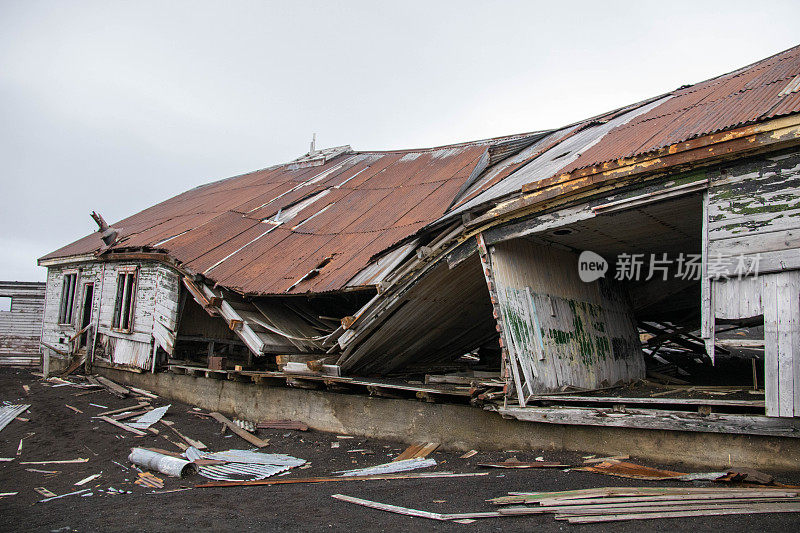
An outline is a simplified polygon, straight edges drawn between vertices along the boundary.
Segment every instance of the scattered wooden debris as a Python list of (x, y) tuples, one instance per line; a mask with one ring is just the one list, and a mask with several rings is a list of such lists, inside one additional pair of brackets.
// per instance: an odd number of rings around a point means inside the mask
[(76, 486), (81, 486), (98, 478), (103, 474), (97, 473), (99, 474), (94, 474), (82, 479), (74, 484)]
[(669, 479), (678, 479), (687, 475), (687, 473), (664, 470), (659, 469), (617, 460), (604, 460), (594, 465), (576, 468), (574, 470), (586, 471), (627, 478), (632, 479), (652, 480)]
[(142, 486), (154, 488), (164, 488), (164, 483), (162, 479), (148, 472), (139, 472), (138, 475), (138, 479), (134, 481), (134, 483)]
[(53, 471), (43, 470), (31, 468), (26, 468), (25, 470), (29, 472), (45, 474), (50, 475), (56, 475), (62, 473), (59, 471)]
[(125, 424), (117, 421), (107, 416), (96, 417), (115, 426), (130, 432), (138, 436), (143, 436), (147, 435), (147, 433), (138, 429), (136, 429)]
[(592, 463), (596, 463), (616, 461), (623, 461), (629, 459), (629, 455), (619, 455), (617, 456), (601, 457), (597, 457), (593, 456), (584, 458), (583, 462), (588, 464)]
[(54, 497), (57, 495), (44, 487), (35, 487), (34, 490), (35, 491), (41, 495), (45, 497)]
[(141, 402), (136, 405), (107, 411), (101, 412), (96, 416), (108, 416), (128, 411), (132, 411), (141, 409), (149, 406), (150, 404), (146, 402)]
[(274, 429), (291, 430), (306, 431), (309, 429), (307, 425), (299, 421), (285, 420), (270, 420), (257, 423), (257, 429)]
[(4, 497), (17, 495), (19, 493), (17, 492), (3, 492), (5, 493), (0, 493), (0, 497)]
[(252, 481), (230, 482), (213, 482), (196, 485), (199, 488), (228, 487), (239, 486), (270, 485), (304, 483), (342, 482), (351, 481), (388, 480), (397, 479), (414, 479), (445, 478), (466, 477), (487, 476), (488, 472), (470, 473), (436, 472), (434, 473), (415, 473), (393, 474), (360, 476), (338, 477), (316, 477), (285, 479), (272, 479)]
[(110, 392), (118, 397), (123, 398), (127, 396), (130, 392), (130, 390), (102, 376), (94, 376), (94, 380), (98, 383), (102, 385)]
[(237, 426), (231, 421), (219, 412), (214, 412), (209, 414), (219, 422), (226, 425), (231, 431), (252, 444), (260, 448), (268, 445), (268, 440), (263, 440)]
[(334, 494), (332, 497), (339, 500), (380, 510), (410, 516), (425, 518), (442, 521), (450, 521), (473, 520), (479, 518), (494, 518), (502, 516), (499, 511), (485, 512), (467, 513), (447, 514), (431, 512), (414, 509), (392, 505), (339, 494)]
[(83, 411), (70, 405), (66, 404), (65, 403), (65, 407), (66, 407), (77, 413), (82, 414), (83, 414)]
[(401, 461), (409, 459), (424, 458), (437, 449), (441, 444), (430, 442), (428, 443), (415, 444), (410, 446), (393, 460), (393, 462)]
[(472, 457), (478, 453), (477, 451), (473, 449), (467, 452), (460, 456), (461, 459), (466, 459)]
[(505, 461), (497, 463), (479, 463), (479, 466), (494, 468), (518, 469), (539, 468), (563, 468), (572, 466), (555, 462), (540, 461), (528, 462), (521, 462), (514, 458), (510, 458)]
[(28, 461), (20, 462), (19, 464), (33, 465), (56, 464), (65, 464), (84, 463), (88, 462), (89, 458), (79, 458), (71, 460), (59, 460), (37, 461)]
[(29, 385), (22, 385), (22, 389), (23, 388), (26, 395), (29, 395), (30, 393), (30, 389)]
[(745, 514), (750, 510), (757, 512), (800, 512), (800, 502), (797, 491), (770, 489), (693, 488), (605, 487), (603, 488), (556, 492), (524, 493), (490, 500), (498, 505), (521, 504), (536, 504), (531, 506), (511, 506), (498, 511), (504, 516), (517, 516), (533, 514), (554, 514), (557, 520), (565, 520), (571, 523), (587, 523), (726, 514)]
[(82, 396), (99, 392), (102, 390), (107, 390), (104, 388), (99, 388), (101, 389), (96, 389), (75, 393), (74, 396)]
[(164, 420), (163, 419), (159, 421), (171, 430), (182, 439), (190, 446), (193, 446), (200, 450), (204, 450), (208, 447), (200, 441), (192, 439), (186, 436), (173, 427), (174, 423), (170, 421)]
[(769, 485), (774, 483), (774, 477), (759, 471), (749, 468), (736, 467), (738, 468), (729, 469), (724, 476), (718, 478), (714, 481), (723, 482), (743, 482), (760, 484), (765, 485)]
[(56, 496), (49, 497), (39, 501), (38, 503), (42, 503), (47, 502), (52, 500), (74, 495), (82, 494), (92, 491), (88, 488)]
[(158, 399), (159, 397), (155, 394), (149, 391), (142, 389), (141, 389), (134, 387), (129, 387), (130, 391), (131, 391), (139, 395), (147, 397), (151, 399)]

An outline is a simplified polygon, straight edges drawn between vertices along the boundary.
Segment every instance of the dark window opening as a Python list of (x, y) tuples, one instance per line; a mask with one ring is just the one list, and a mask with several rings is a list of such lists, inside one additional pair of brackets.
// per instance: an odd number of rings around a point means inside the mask
[(121, 331), (130, 332), (133, 328), (133, 313), (135, 300), (136, 284), (136, 271), (120, 272), (117, 277), (117, 289), (113, 316), (112, 321), (112, 328)]
[[(80, 329), (82, 330), (91, 323), (92, 317), (92, 308), (94, 284), (92, 283), (86, 283), (84, 287), (83, 303), (82, 305)], [(92, 328), (88, 328), (81, 336), (79, 340), (79, 347), (87, 347), (90, 334)]]
[(59, 312), (59, 324), (71, 324), (73, 319), (74, 304), (77, 280), (77, 273), (69, 273), (64, 275), (62, 286), (62, 291)]

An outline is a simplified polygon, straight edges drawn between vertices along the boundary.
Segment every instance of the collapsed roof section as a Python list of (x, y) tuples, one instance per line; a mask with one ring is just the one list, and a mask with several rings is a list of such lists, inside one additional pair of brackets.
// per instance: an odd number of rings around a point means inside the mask
[(367, 283), (377, 274), (355, 278), (373, 256), (410, 236), (443, 214), (465, 182), (485, 168), (495, 152), (524, 147), (540, 135), (524, 135), (426, 150), (354, 153), (346, 147), (333, 153), (323, 150), (290, 163), (197, 187), (114, 224), (119, 233), (117, 241), (107, 247), (95, 233), (43, 257), (41, 261), (82, 255), (137, 250), (164, 251), (187, 271), (242, 294), (277, 295), (341, 290)]

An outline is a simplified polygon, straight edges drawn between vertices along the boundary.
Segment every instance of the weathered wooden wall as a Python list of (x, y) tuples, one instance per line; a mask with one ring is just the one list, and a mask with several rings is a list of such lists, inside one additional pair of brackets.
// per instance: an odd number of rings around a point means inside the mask
[(712, 174), (705, 203), (706, 213), (704, 267), (703, 334), (712, 350), (716, 319), (739, 319), (763, 316), (765, 335), (765, 389), (766, 411), (768, 415), (785, 417), (800, 416), (800, 151), (794, 150), (775, 155), (758, 157), (729, 166)]
[(711, 174), (708, 195), (708, 243), (709, 273), (735, 271), (741, 255), (745, 260), (745, 265), (749, 265), (759, 253), (758, 269), (761, 273), (800, 268), (800, 151), (757, 158), (733, 165)]
[(493, 278), (499, 304), (503, 340), (512, 357), (512, 370), (517, 371), (526, 394), (556, 389), (565, 385), (592, 388), (640, 379), (644, 376), (644, 364), (631, 307), (624, 292), (612, 282), (603, 279), (590, 283), (582, 282), (578, 275), (578, 257), (573, 253), (546, 246), (536, 245), (524, 238), (494, 244), (489, 248)]
[(724, 319), (748, 318), (763, 315), (764, 321), (765, 344), (764, 365), (766, 411), (767, 416), (800, 417), (800, 271), (790, 271), (737, 279), (721, 280), (713, 283), (715, 318)]
[[(92, 323), (97, 324), (98, 340), (95, 354), (99, 357), (106, 357), (113, 363), (133, 366), (146, 369), (150, 368), (154, 339), (166, 352), (171, 353), (174, 346), (178, 319), (179, 279), (178, 274), (168, 267), (152, 262), (128, 262), (113, 263), (86, 263), (48, 268), (48, 276), (43, 341), (62, 351), (69, 352), (71, 348), (67, 342), (78, 330), (80, 315), (79, 308), (87, 283), (94, 283), (94, 292), (92, 306)], [(137, 274), (133, 326), (132, 332), (128, 333), (113, 330), (111, 326), (117, 289), (117, 275), (122, 268), (137, 267)], [(78, 270), (78, 288), (76, 295), (76, 308), (71, 324), (58, 324), (58, 315), (64, 274)]]
[(11, 311), (0, 311), (0, 365), (38, 365), (40, 360), (39, 344), (42, 330), (42, 325), (45, 297), (45, 283), (6, 281), (0, 281), (0, 297), (11, 297)]

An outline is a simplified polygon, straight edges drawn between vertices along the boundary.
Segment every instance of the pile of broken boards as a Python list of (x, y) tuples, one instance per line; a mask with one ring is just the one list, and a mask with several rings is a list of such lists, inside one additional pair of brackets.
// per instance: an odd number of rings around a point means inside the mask
[(646, 487), (604, 487), (600, 488), (555, 492), (514, 493), (490, 501), (503, 507), (497, 512), (499, 516), (516, 516), (540, 514), (552, 514), (556, 520), (564, 520), (574, 524), (684, 517), (747, 514), (800, 512), (800, 501), (797, 490), (774, 488), (742, 488), (712, 487), (707, 488), (681, 487), (660, 488)]
[[(616, 458), (587, 459), (588, 466), (569, 469), (642, 480), (715, 481), (729, 486), (689, 487), (607, 487), (549, 492), (511, 492), (506, 496), (487, 500), (495, 506), (495, 510), (461, 513), (439, 513), (393, 505), (340, 494), (331, 495), (334, 499), (379, 510), (408, 516), (460, 523), (471, 523), (478, 519), (550, 515), (556, 519), (576, 524), (705, 516), (800, 512), (800, 487), (775, 485), (773, 477), (751, 469), (741, 468), (720, 472), (686, 473), (657, 469), (623, 461), (627, 456)], [(520, 468), (530, 463), (516, 463), (512, 462), (482, 465), (506, 468)]]

